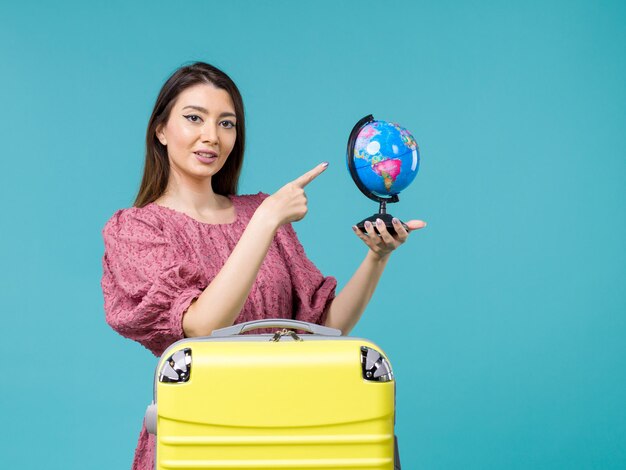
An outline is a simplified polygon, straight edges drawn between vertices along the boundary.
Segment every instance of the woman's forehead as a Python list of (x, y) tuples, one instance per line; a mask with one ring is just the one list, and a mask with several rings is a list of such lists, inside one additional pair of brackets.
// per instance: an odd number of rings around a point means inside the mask
[(235, 112), (232, 99), (228, 91), (217, 87), (211, 84), (203, 84), (205, 83), (192, 86), (182, 91), (176, 100), (175, 107), (182, 109), (189, 106), (197, 108), (202, 108), (208, 112), (218, 111), (221, 112), (226, 111)]

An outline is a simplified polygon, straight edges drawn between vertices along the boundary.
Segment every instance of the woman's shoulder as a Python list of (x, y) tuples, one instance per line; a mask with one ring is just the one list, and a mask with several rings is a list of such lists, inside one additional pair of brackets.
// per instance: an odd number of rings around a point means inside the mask
[(269, 196), (269, 194), (261, 192), (254, 194), (234, 195), (229, 197), (239, 206), (244, 207), (251, 209), (256, 209), (263, 201), (263, 200)]
[(232, 198), (242, 202), (254, 204), (255, 203), (260, 204), (263, 200), (269, 196), (269, 194), (261, 192), (254, 194), (250, 194), (236, 195), (232, 196)]
[(162, 231), (163, 227), (163, 221), (158, 212), (153, 210), (150, 203), (143, 207), (133, 207), (120, 209), (115, 212), (106, 223), (102, 231), (104, 237), (118, 237), (125, 234), (138, 234), (144, 232)]
[[(173, 210), (160, 207), (152, 202), (142, 207), (133, 207), (120, 209), (115, 212), (106, 223), (102, 231), (104, 238), (130, 237), (135, 238), (143, 234), (153, 236), (157, 233), (161, 234), (165, 231), (169, 232), (172, 227), (176, 227), (180, 225), (181, 214)], [(228, 196), (236, 206), (239, 213), (250, 217), (262, 202), (270, 194), (259, 192), (255, 194), (232, 195)], [(186, 215), (184, 219), (191, 220)]]

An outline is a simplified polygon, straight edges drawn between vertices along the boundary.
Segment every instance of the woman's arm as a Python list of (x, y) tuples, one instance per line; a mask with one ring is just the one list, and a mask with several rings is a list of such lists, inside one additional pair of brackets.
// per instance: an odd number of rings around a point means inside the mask
[(232, 325), (239, 314), (249, 294), (262, 262), (266, 255), (277, 228), (266, 218), (262, 217), (262, 212), (257, 209), (233, 251), (220, 271), (197, 299), (189, 307), (183, 318), (182, 325), (186, 337), (207, 336), (215, 329)]
[(340, 329), (344, 335), (347, 335), (357, 323), (370, 300), (386, 265), (390, 256), (379, 258), (369, 250), (363, 261), (349, 281), (331, 303), (325, 322), (325, 326)]
[(235, 248), (217, 275), (196, 300), (189, 307), (183, 317), (183, 330), (186, 336), (191, 337), (209, 335), (213, 330), (232, 325), (242, 309), (277, 230), (280, 226), (303, 218), (307, 211), (307, 202), (304, 187), (325, 170), (328, 164), (320, 164), (264, 200), (255, 212)]
[[(406, 241), (408, 233), (396, 219), (394, 219), (394, 227), (397, 233), (395, 237), (389, 233), (382, 222), (376, 225), (382, 236), (376, 234), (371, 223), (367, 222), (365, 234), (353, 226), (355, 232), (366, 244), (370, 248), (364, 260), (346, 285), (332, 302), (327, 313), (325, 325), (331, 327), (340, 329), (344, 335), (348, 334), (357, 323), (371, 298), (382, 274), (387, 264), (392, 251)], [(410, 231), (422, 228), (426, 225), (423, 221), (413, 220), (407, 223)]]

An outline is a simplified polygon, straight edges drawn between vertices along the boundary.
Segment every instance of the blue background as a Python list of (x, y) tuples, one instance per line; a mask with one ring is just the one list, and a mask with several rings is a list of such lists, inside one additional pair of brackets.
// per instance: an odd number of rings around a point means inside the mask
[(344, 167), (345, 142), (354, 123), (365, 114), (399, 122), (416, 136), (422, 155), (420, 173), (391, 211), (401, 219), (422, 218), (430, 223), (395, 254), (366, 313), (353, 333), (378, 342), (391, 358), (398, 378), (398, 432), (405, 469), (617, 469), (626, 467), (626, 188), (626, 6), (618, 1), (439, 2), (318, 1), (312, 2), (162, 2), (13, 2), (0, 8), (0, 131), (2, 135), (0, 186), (3, 208), (1, 237), (2, 353), (0, 452), (3, 469), (129, 469), (145, 407), (150, 400), (154, 358), (142, 347), (117, 335), (105, 324), (100, 287), (103, 225), (116, 209), (131, 206), (141, 176), (145, 127), (160, 85), (179, 65), (201, 59), (225, 69), (241, 88), (247, 108), (249, 141), (241, 192), (273, 191), (321, 161), (330, 160), (330, 169), (308, 188), (311, 212), (295, 227), (311, 259), (343, 286), (366, 252), (349, 227), (377, 208), (357, 190)]

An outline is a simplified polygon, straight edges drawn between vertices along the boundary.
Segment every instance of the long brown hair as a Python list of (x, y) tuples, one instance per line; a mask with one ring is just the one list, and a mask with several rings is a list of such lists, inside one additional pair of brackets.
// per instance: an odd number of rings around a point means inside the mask
[(172, 108), (176, 99), (182, 91), (192, 86), (203, 83), (210, 84), (229, 93), (234, 105), (237, 123), (236, 128), (237, 134), (234, 146), (223, 167), (211, 179), (213, 191), (221, 195), (236, 194), (242, 165), (245, 145), (245, 121), (243, 101), (240, 92), (229, 76), (214, 66), (201, 62), (196, 62), (190, 65), (181, 67), (173, 73), (163, 86), (159, 94), (149, 121), (146, 134), (146, 147), (144, 171), (140, 187), (134, 203), (134, 207), (142, 207), (158, 199), (164, 192), (167, 186), (170, 170), (167, 149), (157, 138), (156, 133), (158, 126), (167, 122)]

